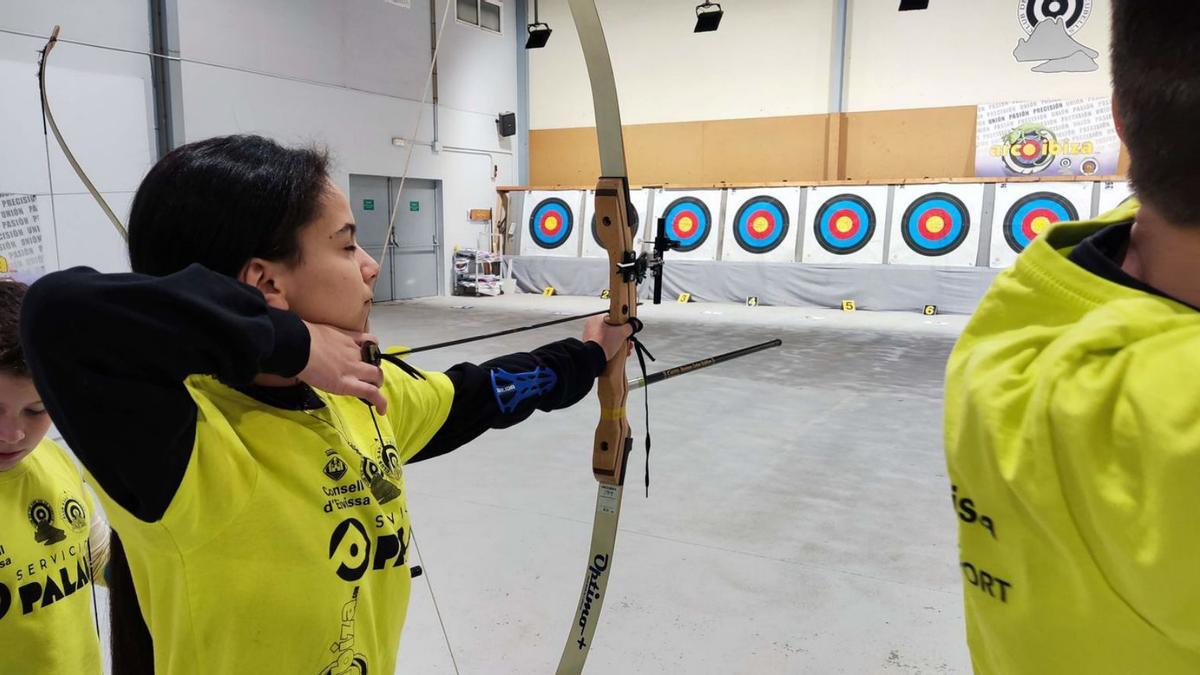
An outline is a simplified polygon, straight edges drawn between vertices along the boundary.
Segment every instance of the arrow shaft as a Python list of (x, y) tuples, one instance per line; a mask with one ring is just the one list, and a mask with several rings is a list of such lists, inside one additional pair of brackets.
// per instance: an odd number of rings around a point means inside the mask
[(405, 355), (460, 345), (476, 341), (498, 337), (526, 331), (538, 329), (600, 315), (608, 314), (608, 309), (542, 322), (521, 327), (513, 328), (476, 336), (436, 343), (399, 351), (398, 354)]
[(629, 390), (636, 390), (671, 378), (772, 348), (781, 346), (782, 342), (778, 338), (762, 343), (699, 360), (686, 364), (649, 374), (647, 376), (631, 379), (628, 384)]

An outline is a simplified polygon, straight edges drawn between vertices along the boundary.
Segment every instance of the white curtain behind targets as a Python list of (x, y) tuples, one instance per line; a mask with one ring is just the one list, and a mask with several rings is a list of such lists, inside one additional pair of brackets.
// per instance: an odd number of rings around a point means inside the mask
[(757, 262), (794, 262), (799, 231), (802, 221), (800, 206), (802, 189), (798, 187), (750, 188), (728, 190), (723, 231), (722, 260)]
[(976, 265), (979, 250), (984, 188), (982, 184), (944, 184), (895, 186), (892, 216), (890, 224), (888, 263), (945, 267), (972, 267)]
[(541, 255), (563, 257), (578, 257), (581, 240), (580, 231), (583, 227), (580, 216), (584, 192), (580, 190), (564, 190), (560, 191), (530, 191), (525, 194), (524, 209), (521, 232), (522, 236), (521, 255)]

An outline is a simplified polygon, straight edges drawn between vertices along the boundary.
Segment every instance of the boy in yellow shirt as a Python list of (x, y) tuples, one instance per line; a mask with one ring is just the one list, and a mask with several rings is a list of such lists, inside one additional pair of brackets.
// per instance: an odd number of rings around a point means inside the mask
[(968, 641), (977, 674), (1167, 674), (1200, 673), (1200, 543), (1194, 526), (1200, 494), (1200, 434), (1196, 384), (1200, 375), (1200, 171), (1195, 159), (1200, 151), (1200, 9), (1192, 2), (1112, 0), (1112, 50), (1115, 116), (1131, 158), (1130, 178), (1139, 197), (1091, 222), (1060, 224), (1033, 242), (1012, 268), (999, 275), (951, 355), (947, 373), (945, 437), (954, 506), (958, 517)]
[(61, 448), (45, 437), (51, 421), (29, 374), (19, 342), (18, 315), (26, 287), (18, 282), (0, 280), (0, 672), (28, 675), (74, 673), (84, 675), (101, 673), (100, 649), (94, 620), (92, 596), (93, 570), (102, 569), (107, 531), (106, 522), (95, 513), (76, 466)]

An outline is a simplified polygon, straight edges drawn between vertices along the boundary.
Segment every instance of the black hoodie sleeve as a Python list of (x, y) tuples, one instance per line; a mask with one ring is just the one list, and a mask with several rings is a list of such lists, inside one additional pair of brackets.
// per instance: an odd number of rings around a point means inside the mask
[[(454, 395), (447, 420), (426, 446), (410, 462), (421, 461), (447, 453), (471, 441), (489, 429), (505, 428), (527, 419), (536, 409), (548, 412), (573, 406), (590, 391), (596, 379), (605, 369), (606, 359), (602, 346), (595, 342), (582, 342), (577, 339), (565, 339), (544, 346), (527, 353), (516, 353), (496, 358), (478, 365), (463, 362), (446, 371), (454, 386)], [(543, 384), (548, 384), (545, 371), (553, 372), (553, 383), (542, 391), (530, 393), (529, 397), (518, 400), (508, 383), (514, 378), (533, 377), (540, 371)], [(503, 400), (507, 408), (500, 408)]]
[(35, 383), (52, 418), (68, 444), (113, 499), (141, 520), (152, 521), (161, 518), (180, 484), (189, 461), (195, 435), (196, 407), (183, 382), (191, 374), (210, 374), (230, 383), (247, 383), (259, 372), (293, 377), (306, 366), (310, 346), (308, 330), (296, 314), (270, 308), (261, 293), (250, 286), (195, 264), (166, 278), (134, 274), (101, 274), (88, 268), (79, 267), (47, 275), (32, 285), (23, 303), (20, 325), (23, 350)]

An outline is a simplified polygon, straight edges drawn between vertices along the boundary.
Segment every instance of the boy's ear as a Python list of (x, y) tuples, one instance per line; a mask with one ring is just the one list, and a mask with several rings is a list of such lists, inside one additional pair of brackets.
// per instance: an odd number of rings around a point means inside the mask
[(285, 286), (282, 273), (284, 268), (278, 263), (258, 258), (252, 258), (243, 268), (238, 277), (239, 281), (257, 288), (264, 296), (268, 305), (277, 309), (288, 310), (289, 306), (286, 299)]

